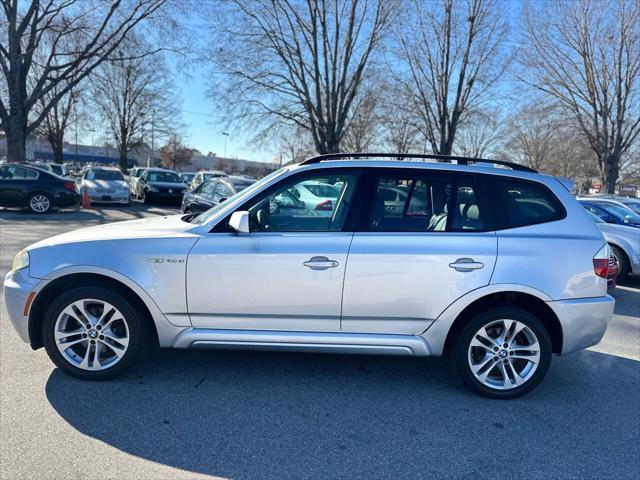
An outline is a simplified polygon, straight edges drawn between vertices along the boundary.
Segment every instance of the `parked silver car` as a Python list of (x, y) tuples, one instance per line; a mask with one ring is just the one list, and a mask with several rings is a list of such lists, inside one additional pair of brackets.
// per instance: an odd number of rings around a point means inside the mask
[(640, 275), (640, 231), (636, 228), (623, 225), (611, 224), (607, 223), (596, 215), (589, 212), (591, 216), (604, 236), (606, 241), (610, 246), (618, 262), (618, 278), (622, 281), (628, 274)]
[[(462, 164), (369, 160), (385, 154), (334, 155), (318, 157), (275, 172), (200, 215), (176, 215), (90, 227), (41, 241), (18, 253), (3, 284), (10, 319), (21, 337), (35, 349), (44, 346), (53, 362), (68, 374), (85, 379), (107, 379), (122, 372), (141, 356), (146, 345), (157, 341), (161, 347), (184, 348), (202, 347), (449, 357), (466, 386), (491, 398), (512, 398), (530, 391), (545, 377), (553, 354), (567, 354), (595, 344), (601, 340), (613, 311), (614, 299), (607, 295), (608, 246), (594, 222), (559, 181), (518, 165), (497, 161), (514, 169)], [(309, 208), (292, 208), (284, 201), (299, 184), (312, 181), (341, 186), (330, 216), (321, 216)], [(409, 191), (404, 208), (387, 209), (381, 190), (393, 187)], [(419, 201), (413, 209), (414, 192)]]
[(129, 205), (131, 197), (130, 189), (122, 173), (118, 168), (112, 167), (97, 167), (93, 166), (86, 169), (83, 173), (82, 177), (78, 179), (78, 187), (81, 194), (86, 190), (92, 203), (116, 203), (125, 205)]

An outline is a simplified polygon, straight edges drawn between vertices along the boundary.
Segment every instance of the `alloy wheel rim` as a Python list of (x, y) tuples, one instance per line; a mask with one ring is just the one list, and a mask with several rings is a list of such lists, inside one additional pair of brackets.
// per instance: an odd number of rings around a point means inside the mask
[(44, 195), (36, 195), (31, 198), (30, 203), (30, 207), (35, 211), (40, 213), (45, 212), (49, 209), (50, 203), (49, 199)]
[(56, 346), (65, 360), (72, 365), (83, 370), (92, 371), (104, 370), (111, 367), (120, 361), (128, 350), (130, 338), (128, 323), (119, 310), (106, 301), (97, 299), (82, 299), (73, 302), (63, 309), (56, 321), (54, 329), (54, 338)]
[(477, 380), (485, 386), (497, 390), (509, 390), (522, 386), (531, 379), (538, 367), (540, 360), (540, 344), (534, 332), (525, 324), (516, 320), (506, 319), (499, 319), (491, 322), (482, 327), (474, 334), (468, 349), (468, 361), (471, 371)]

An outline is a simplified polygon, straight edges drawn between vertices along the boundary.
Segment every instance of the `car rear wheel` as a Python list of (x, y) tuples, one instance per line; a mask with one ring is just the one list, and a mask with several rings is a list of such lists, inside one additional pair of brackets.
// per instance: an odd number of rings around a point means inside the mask
[(630, 268), (629, 261), (626, 255), (620, 248), (616, 246), (610, 245), (613, 251), (614, 255), (618, 261), (619, 268), (618, 273), (616, 278), (621, 281), (625, 279), (629, 272)]
[(463, 329), (455, 340), (452, 352), (455, 368), (463, 382), (476, 393), (489, 398), (500, 399), (516, 398), (527, 393), (537, 386), (547, 373), (551, 360), (552, 351), (550, 337), (544, 326), (537, 318), (526, 311), (515, 307), (503, 307), (489, 310), (475, 316)]
[(32, 213), (41, 214), (50, 212), (53, 207), (53, 202), (51, 198), (48, 194), (44, 193), (34, 193), (29, 196), (27, 203), (29, 209)]
[(43, 343), (50, 358), (61, 369), (72, 376), (87, 380), (103, 380), (115, 377), (128, 369), (146, 346), (148, 338), (148, 330), (144, 321), (138, 314), (129, 301), (118, 293), (102, 287), (79, 287), (66, 292), (54, 301), (46, 312), (42, 327)]

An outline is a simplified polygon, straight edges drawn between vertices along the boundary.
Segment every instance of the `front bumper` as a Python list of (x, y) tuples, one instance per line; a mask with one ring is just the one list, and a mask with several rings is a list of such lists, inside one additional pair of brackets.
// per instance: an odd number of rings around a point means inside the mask
[(601, 297), (565, 300), (548, 302), (549, 306), (554, 310), (562, 326), (563, 338), (562, 354), (571, 353), (591, 346), (600, 342), (612, 317), (615, 301), (610, 295)]
[(41, 280), (29, 277), (29, 268), (25, 268), (14, 272), (10, 272), (6, 274), (4, 281), (4, 298), (9, 317), (15, 329), (23, 341), (30, 343), (28, 320), (28, 314), (24, 316), (25, 305), (29, 298), (30, 292), (36, 292), (37, 286)]
[(93, 192), (89, 192), (89, 198), (91, 203), (105, 203), (126, 204), (130, 202), (130, 193), (107, 193)]
[(145, 194), (145, 198), (150, 201), (159, 203), (163, 202), (175, 204), (181, 204), (185, 192), (177, 192), (171, 193), (147, 191)]

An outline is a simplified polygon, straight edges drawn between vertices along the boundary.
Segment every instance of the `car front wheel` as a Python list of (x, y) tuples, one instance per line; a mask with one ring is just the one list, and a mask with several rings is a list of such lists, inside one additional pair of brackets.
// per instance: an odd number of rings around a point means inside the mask
[(43, 343), (50, 358), (61, 369), (72, 376), (87, 380), (104, 380), (117, 376), (129, 368), (145, 347), (148, 339), (148, 332), (145, 323), (128, 300), (118, 293), (102, 287), (79, 287), (66, 292), (55, 300), (47, 310), (42, 327)]
[(527, 393), (537, 386), (547, 373), (551, 360), (552, 350), (550, 337), (546, 329), (538, 319), (525, 310), (513, 307), (504, 307), (489, 310), (475, 316), (462, 330), (455, 340), (452, 352), (455, 368), (463, 382), (474, 391), (486, 397), (498, 399), (516, 398)]

